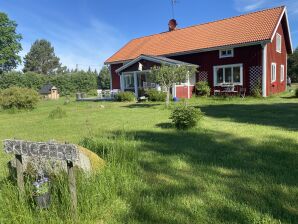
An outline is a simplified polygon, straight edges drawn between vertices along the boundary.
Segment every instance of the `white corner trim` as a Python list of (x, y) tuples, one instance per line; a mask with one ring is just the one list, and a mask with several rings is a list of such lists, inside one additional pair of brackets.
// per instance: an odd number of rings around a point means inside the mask
[(262, 46), (263, 50), (262, 55), (263, 55), (262, 64), (262, 95), (263, 97), (267, 97), (267, 44), (266, 44)]

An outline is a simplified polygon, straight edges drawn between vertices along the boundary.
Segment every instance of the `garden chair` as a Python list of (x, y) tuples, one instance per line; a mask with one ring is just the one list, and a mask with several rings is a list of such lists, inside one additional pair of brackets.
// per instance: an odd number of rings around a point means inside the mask
[(241, 98), (245, 98), (246, 94), (246, 88), (241, 87), (240, 90), (240, 96)]

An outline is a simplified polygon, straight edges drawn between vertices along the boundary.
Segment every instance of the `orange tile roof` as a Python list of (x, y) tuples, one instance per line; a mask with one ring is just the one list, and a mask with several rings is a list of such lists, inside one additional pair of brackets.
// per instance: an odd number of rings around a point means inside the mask
[(132, 40), (107, 60), (106, 63), (110, 63), (120, 61), (130, 60), (135, 58), (142, 54), (149, 55), (168, 55), (181, 52), (185, 52), (203, 49), (254, 42), (272, 39), (271, 38), (280, 17), (283, 12), (285, 7), (280, 7), (247, 14), (217, 21), (208, 23), (175, 30), (171, 32), (166, 32), (134, 39)]

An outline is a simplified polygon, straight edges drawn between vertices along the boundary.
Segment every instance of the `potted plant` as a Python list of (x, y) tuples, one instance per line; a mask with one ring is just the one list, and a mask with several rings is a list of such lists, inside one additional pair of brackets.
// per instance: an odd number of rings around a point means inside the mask
[(43, 176), (38, 178), (37, 179), (33, 184), (34, 188), (33, 194), (34, 200), (39, 208), (48, 208), (50, 205), (50, 191), (49, 193), (50, 187), (49, 178)]

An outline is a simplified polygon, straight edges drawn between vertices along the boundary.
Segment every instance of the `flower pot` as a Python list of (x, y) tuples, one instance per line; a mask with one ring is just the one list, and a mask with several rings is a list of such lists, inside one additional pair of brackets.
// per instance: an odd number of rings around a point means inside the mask
[(48, 192), (42, 195), (36, 196), (34, 196), (34, 199), (38, 207), (44, 209), (44, 208), (48, 208), (50, 205), (51, 200), (50, 199), (50, 193)]

